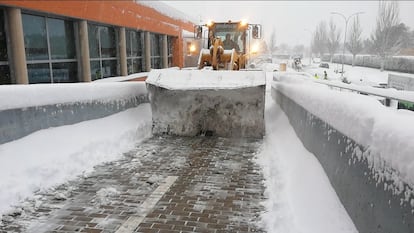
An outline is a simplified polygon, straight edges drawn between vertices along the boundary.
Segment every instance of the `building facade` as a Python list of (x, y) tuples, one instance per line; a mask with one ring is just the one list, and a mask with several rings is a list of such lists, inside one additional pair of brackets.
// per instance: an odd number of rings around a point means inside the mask
[(184, 52), (183, 31), (192, 31), (194, 27), (193, 23), (183, 19), (174, 18), (166, 15), (149, 6), (133, 0), (111, 1), (86, 1), (82, 0), (74, 1), (70, 0), (60, 1), (28, 1), (0, 0), (0, 84), (66, 83), (71, 82), (88, 82), (102, 78), (127, 75), (133, 73), (148, 71), (153, 68), (165, 68), (173, 66), (184, 67)]

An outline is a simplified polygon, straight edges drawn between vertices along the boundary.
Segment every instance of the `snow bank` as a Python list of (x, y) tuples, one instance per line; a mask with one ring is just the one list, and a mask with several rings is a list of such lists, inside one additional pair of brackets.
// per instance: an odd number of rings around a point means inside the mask
[[(0, 155), (1, 159), (0, 170), (0, 214), (4, 214), (20, 201), (32, 195), (35, 191), (44, 190), (74, 178), (84, 172), (91, 171), (94, 165), (119, 158), (123, 153), (133, 149), (136, 143), (151, 135), (151, 112), (149, 104), (143, 104), (137, 107), (101, 119), (86, 121), (76, 124), (41, 130), (20, 139), (0, 145)], [(88, 96), (89, 92), (84, 94)]]
[[(385, 70), (390, 70), (400, 72), (414, 73), (414, 60), (413, 56), (395, 56), (391, 57), (387, 57), (385, 60), (384, 67)], [(381, 57), (374, 55), (357, 55), (354, 60), (354, 64), (358, 66), (369, 67), (379, 69), (381, 66)], [(344, 59), (344, 63), (350, 65), (352, 64), (352, 54), (345, 54)], [(342, 63), (342, 54), (335, 54), (332, 61), (336, 63)], [(328, 61), (330, 60), (329, 56), (324, 56), (323, 60)]]
[(341, 203), (331, 185), (323, 169), (314, 155), (307, 151), (302, 144), (300, 140), (296, 135), (286, 116), (277, 104), (268, 96), (266, 104), (266, 131), (265, 142), (261, 152), (257, 156), (257, 162), (262, 166), (265, 179), (265, 184), (266, 188), (265, 195), (267, 199), (264, 203), (266, 211), (262, 216), (262, 222), (267, 232), (272, 233), (282, 232), (285, 233), (350, 233), (358, 232)]
[(92, 82), (118, 82), (127, 81), (140, 78), (144, 78), (148, 76), (148, 72), (143, 72), (139, 73), (132, 74), (125, 76), (114, 77), (99, 79)]
[(401, 101), (413, 102), (414, 104), (414, 92), (410, 91), (402, 91), (394, 89), (377, 88), (369, 86), (364, 86), (352, 84), (346, 84), (340, 81), (315, 80), (315, 82), (323, 84), (327, 84), (326, 85), (359, 92), (380, 97), (388, 98)]
[(220, 71), (220, 72), (208, 70), (183, 70), (161, 69), (159, 70), (151, 70), (146, 83), (172, 90), (191, 90), (214, 89), (235, 89), (239, 88), (261, 86), (266, 84), (264, 71)]
[[(387, 188), (392, 188), (395, 193), (399, 194), (404, 191), (403, 182), (412, 186), (414, 183), (414, 157), (411, 155), (414, 150), (414, 126), (412, 123), (414, 119), (414, 112), (392, 109), (384, 106), (374, 98), (354, 93), (335, 91), (326, 86), (304, 79), (300, 76), (288, 75), (282, 75), (277, 77), (279, 81), (274, 84), (275, 88), (304, 108), (359, 144), (365, 147), (367, 151), (363, 153), (356, 153), (359, 159), (365, 158), (377, 176), (377, 182), (385, 179), (394, 182)], [(412, 191), (408, 190), (407, 199), (412, 195)]]
[(109, 102), (114, 99), (120, 100), (133, 98), (140, 94), (145, 94), (147, 91), (144, 83), (136, 82), (121, 82), (119, 83), (82, 83), (58, 84), (12, 85), (0, 85), (0, 110), (29, 107), (34, 106), (40, 106), (54, 104), (59, 104), (79, 102), (91, 102), (96, 101)]

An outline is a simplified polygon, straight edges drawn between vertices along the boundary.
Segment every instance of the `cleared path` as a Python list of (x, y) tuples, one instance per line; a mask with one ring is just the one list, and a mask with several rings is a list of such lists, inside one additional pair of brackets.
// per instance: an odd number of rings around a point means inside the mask
[(37, 194), (36, 198), (25, 203), (20, 211), (8, 216), (4, 216), (0, 228), (0, 232), (263, 232), (258, 225), (259, 217), (264, 208), (261, 203), (264, 199), (263, 177), (260, 168), (253, 159), (263, 140), (245, 139), (232, 139), (209, 137), (188, 138), (184, 137), (154, 137), (139, 145), (134, 150), (126, 154), (123, 159), (98, 166), (89, 174), (82, 178), (60, 186), (55, 190)]

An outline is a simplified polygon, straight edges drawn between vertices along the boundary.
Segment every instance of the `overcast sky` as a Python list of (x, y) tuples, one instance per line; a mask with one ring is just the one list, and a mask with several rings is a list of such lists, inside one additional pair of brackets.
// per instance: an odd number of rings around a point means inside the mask
[[(314, 31), (318, 23), (322, 20), (329, 21), (331, 16), (340, 28), (345, 28), (345, 21), (340, 15), (332, 15), (331, 12), (339, 12), (346, 16), (361, 11), (365, 13), (360, 15), (360, 19), (363, 29), (363, 37), (368, 37), (375, 28), (375, 23), (378, 7), (378, 1), (163, 1), (166, 3), (187, 14), (201, 23), (205, 23), (209, 20), (218, 21), (238, 21), (242, 19), (246, 19), (251, 23), (257, 23), (262, 24), (265, 38), (268, 39), (274, 29), (277, 35), (277, 44), (283, 43), (287, 43), (291, 45), (302, 44), (306, 46), (310, 44), (311, 33), (308, 31)], [(405, 23), (410, 29), (414, 29), (414, 1), (399, 1), (401, 22)]]

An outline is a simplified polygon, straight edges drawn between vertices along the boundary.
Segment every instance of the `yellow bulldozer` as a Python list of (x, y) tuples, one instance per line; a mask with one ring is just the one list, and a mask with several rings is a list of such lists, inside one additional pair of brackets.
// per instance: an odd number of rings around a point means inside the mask
[(249, 53), (251, 52), (248, 46), (250, 43), (250, 37), (254, 39), (260, 39), (261, 35), (261, 25), (255, 24), (248, 24), (245, 20), (237, 22), (227, 21), (229, 22), (213, 22), (211, 21), (204, 25), (199, 25), (195, 26), (195, 37), (199, 39), (203, 38), (203, 29), (206, 28), (208, 33), (207, 40), (208, 42), (207, 49), (201, 49), (198, 61), (198, 68), (201, 69), (207, 66), (211, 66), (215, 70), (238, 70), (246, 68)]
[[(252, 25), (245, 22), (229, 22), (223, 23), (211, 23), (194, 27), (196, 38), (208, 40), (208, 49), (201, 50), (198, 62), (198, 69), (167, 69), (151, 70), (146, 81), (152, 112), (152, 131), (153, 135), (206, 136), (233, 137), (246, 137), (261, 138), (265, 135), (264, 114), (266, 82), (264, 71), (246, 69), (248, 54), (252, 52), (249, 48), (250, 38), (260, 39), (260, 25)], [(203, 30), (206, 26), (209, 30), (203, 36)], [(203, 68), (210, 65), (212, 69)]]

